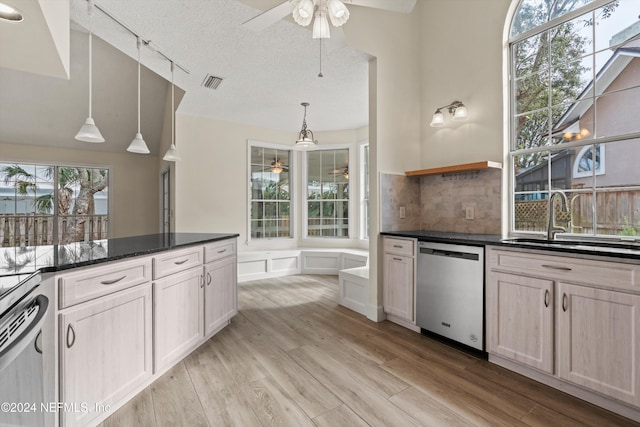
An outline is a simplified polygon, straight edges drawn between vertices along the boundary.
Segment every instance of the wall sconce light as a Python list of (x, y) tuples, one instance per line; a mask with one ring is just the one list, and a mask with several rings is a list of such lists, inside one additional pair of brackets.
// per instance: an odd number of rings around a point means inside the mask
[(467, 110), (463, 103), (459, 101), (454, 101), (450, 104), (437, 108), (433, 115), (432, 120), (430, 124), (431, 127), (439, 127), (444, 126), (444, 116), (442, 112), (443, 109), (448, 109), (449, 113), (453, 116), (451, 120), (458, 121), (467, 120)]

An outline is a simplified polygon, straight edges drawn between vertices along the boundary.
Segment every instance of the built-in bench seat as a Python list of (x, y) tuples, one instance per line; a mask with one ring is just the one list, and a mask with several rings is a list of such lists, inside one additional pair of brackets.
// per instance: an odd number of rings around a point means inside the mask
[(367, 305), (369, 297), (369, 267), (365, 266), (339, 270), (339, 304), (366, 316), (367, 314)]
[(298, 248), (294, 249), (286, 249), (255, 251), (238, 251), (238, 282), (299, 274), (321, 274), (338, 275), (339, 271), (352, 268), (368, 266), (368, 250), (348, 248)]

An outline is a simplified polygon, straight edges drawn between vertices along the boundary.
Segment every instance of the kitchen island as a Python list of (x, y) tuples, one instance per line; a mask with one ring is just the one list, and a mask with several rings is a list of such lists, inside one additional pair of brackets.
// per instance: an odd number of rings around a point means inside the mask
[(53, 404), (54, 411), (45, 417), (45, 425), (76, 426), (97, 425), (169, 369), (227, 325), (237, 312), (237, 279), (236, 234), (200, 233), (174, 233), (130, 237), (43, 247), (6, 249), (4, 272), (21, 275), (38, 270), (43, 277), (38, 291), (49, 299), (49, 309), (42, 330), (42, 358), (45, 386), (43, 403)]

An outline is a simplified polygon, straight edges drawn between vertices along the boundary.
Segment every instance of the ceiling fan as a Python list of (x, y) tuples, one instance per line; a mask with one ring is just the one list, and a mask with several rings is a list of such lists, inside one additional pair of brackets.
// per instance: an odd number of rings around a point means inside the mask
[(289, 165), (285, 164), (280, 160), (276, 158), (271, 162), (269, 166), (264, 169), (265, 171), (269, 171), (273, 173), (279, 174), (283, 172), (287, 172), (289, 169)]
[(344, 167), (346, 168), (338, 168), (334, 169), (328, 173), (330, 175), (335, 177), (340, 175), (344, 177), (347, 181), (349, 178), (349, 171), (348, 167)]
[(243, 23), (245, 27), (254, 31), (261, 31), (290, 14), (298, 25), (307, 27), (313, 20), (313, 38), (331, 38), (327, 17), (334, 27), (339, 27), (346, 23), (350, 14), (346, 5), (351, 5), (376, 8), (396, 12), (411, 13), (417, 0), (288, 0), (276, 6)]

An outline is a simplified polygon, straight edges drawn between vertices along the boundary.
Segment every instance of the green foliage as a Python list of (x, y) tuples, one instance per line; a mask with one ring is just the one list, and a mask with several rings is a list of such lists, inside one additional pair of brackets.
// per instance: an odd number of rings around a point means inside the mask
[(629, 220), (627, 216), (624, 216), (623, 221), (623, 228), (618, 234), (621, 236), (636, 236), (640, 234), (640, 221), (637, 226), (638, 227), (634, 227), (631, 223), (630, 225)]
[[(516, 149), (527, 149), (553, 144), (548, 131), (556, 124), (587, 83), (582, 81), (582, 75), (587, 70), (580, 61), (569, 62), (591, 52), (584, 49), (589, 46), (589, 40), (580, 35), (581, 26), (593, 26), (592, 19), (569, 21), (523, 40), (513, 46), (512, 55), (515, 67), (514, 100), (518, 116), (515, 121)], [(513, 23), (512, 34), (519, 34), (567, 13), (585, 4), (582, 0), (539, 0), (535, 1), (523, 1)], [(538, 164), (542, 160), (543, 152), (517, 158), (516, 167), (522, 169)], [(614, 2), (602, 8), (601, 18), (609, 18), (619, 3)]]

